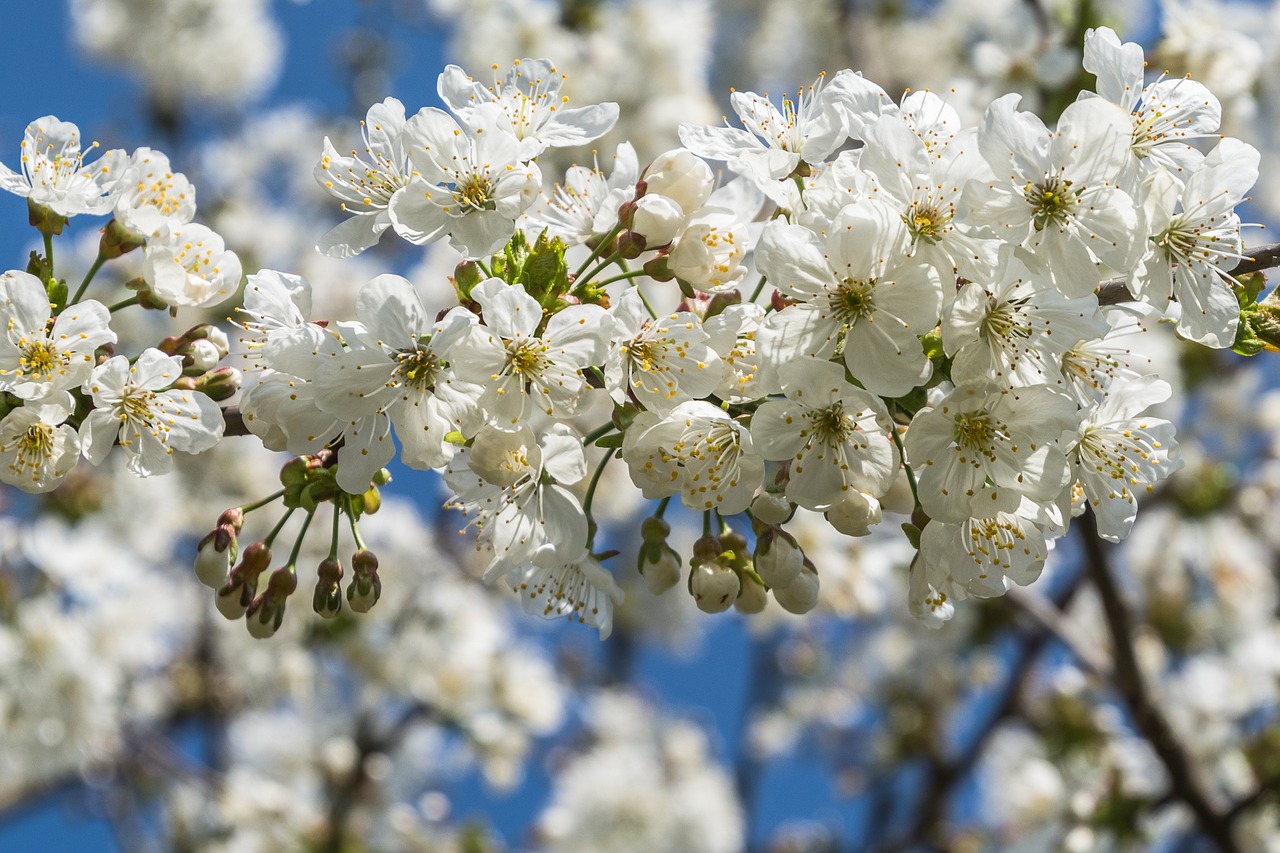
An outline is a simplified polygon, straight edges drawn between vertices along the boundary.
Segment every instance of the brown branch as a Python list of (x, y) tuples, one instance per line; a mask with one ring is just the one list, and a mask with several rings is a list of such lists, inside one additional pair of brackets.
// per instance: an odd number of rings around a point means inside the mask
[(246, 425), (242, 414), (238, 406), (227, 406), (222, 409), (224, 420), (224, 436), (243, 436), (251, 434)]
[(1138, 730), (1150, 744), (1170, 777), (1171, 794), (1190, 808), (1203, 832), (1225, 853), (1236, 853), (1241, 850), (1231, 831), (1228, 810), (1216, 802), (1199, 778), (1191, 757), (1152, 697), (1139, 665), (1132, 641), (1134, 621), (1115, 580), (1107, 549), (1098, 535), (1096, 522), (1090, 509), (1078, 521), (1086, 557), (1088, 576), (1099, 593), (1112, 645), (1114, 687), (1123, 700)]
[[(1238, 276), (1261, 271), (1280, 265), (1280, 243), (1255, 248), (1230, 271), (1231, 275)], [(1133, 301), (1133, 297), (1128, 289), (1125, 275), (1101, 281), (1097, 289), (1097, 294), (1100, 305), (1114, 305)]]

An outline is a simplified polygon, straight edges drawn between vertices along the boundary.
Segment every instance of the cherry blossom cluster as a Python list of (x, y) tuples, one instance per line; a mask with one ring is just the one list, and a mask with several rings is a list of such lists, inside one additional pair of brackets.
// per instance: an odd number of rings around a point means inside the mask
[[(312, 317), (310, 285), (296, 274), (264, 269), (248, 274), (236, 322), (244, 376), (237, 416), (269, 448), (290, 453), (277, 494), (226, 512), (201, 545), (196, 570), (228, 617), (247, 615), (254, 635), (273, 634), (296, 587), (300, 538), (323, 503), (333, 505), (333, 547), (317, 572), (313, 609), (329, 617), (342, 607), (337, 529), (347, 515), (358, 545), (345, 597), (357, 611), (373, 605), (380, 592), (376, 558), (359, 543), (358, 516), (376, 510), (390, 461), (440, 473), (488, 557), (485, 580), (510, 584), (529, 613), (577, 618), (608, 634), (621, 592), (591, 508), (608, 466), (617, 460), (654, 510), (642, 525), (637, 565), (654, 594), (681, 580), (704, 611), (814, 608), (820, 574), (787, 527), (798, 513), (821, 513), (839, 533), (866, 536), (894, 512), (918, 552), (910, 571), (910, 609), (929, 625), (951, 618), (957, 599), (994, 596), (1037, 578), (1051, 545), (1088, 506), (1107, 540), (1127, 536), (1141, 495), (1182, 465), (1171, 423), (1148, 413), (1172, 392), (1131, 355), (1125, 340), (1167, 314), (1182, 337), (1218, 349), (1238, 343), (1241, 311), (1258, 293), (1230, 275), (1244, 251), (1236, 209), (1258, 177), (1258, 152), (1239, 140), (1219, 137), (1220, 104), (1193, 79), (1146, 79), (1142, 49), (1102, 27), (1086, 36), (1084, 66), (1099, 81), (1049, 126), (1010, 95), (996, 99), (972, 128), (935, 92), (912, 91), (898, 101), (852, 70), (821, 78), (792, 99), (735, 91), (730, 99), (741, 126), (681, 126), (682, 144), (642, 168), (631, 145), (618, 144), (610, 169), (577, 165), (546, 191), (538, 155), (602, 138), (619, 118), (616, 104), (570, 107), (550, 61), (523, 59), (483, 84), (451, 65), (438, 78), (444, 110), (426, 107), (412, 116), (392, 97), (371, 108), (363, 125), (364, 150), (342, 155), (327, 138), (314, 174), (345, 215), (316, 248), (336, 258), (361, 254), (389, 230), (415, 246), (446, 241), (463, 259), (452, 278), (458, 305), (435, 313), (407, 278), (380, 274), (358, 292), (355, 320)], [(222, 437), (221, 400), (242, 386), (215, 329), (202, 325), (132, 359), (112, 355), (108, 307), (58, 290), (49, 239), (72, 214), (110, 214), (99, 263), (140, 245), (147, 256), (129, 304), (173, 308), (213, 304), (238, 291), (241, 268), (214, 233), (193, 224), (194, 192), (157, 151), (113, 152), (85, 165), (75, 128), (48, 117), (30, 125), (20, 173), (0, 173), (5, 188), (27, 197), (47, 252), (2, 279), (10, 334), (0, 345), (0, 383), (9, 410), (0, 424), (0, 478), (32, 491), (53, 488), (80, 453), (96, 464), (118, 442), (140, 476), (166, 471), (172, 450), (200, 453)], [(245, 515), (278, 498), (306, 520), (287, 564), (266, 576), (283, 519), (266, 539), (237, 547)], [(689, 556), (671, 547), (669, 509), (676, 497), (703, 529)], [(1115, 276), (1124, 298), (1099, 301), (1099, 283)]]

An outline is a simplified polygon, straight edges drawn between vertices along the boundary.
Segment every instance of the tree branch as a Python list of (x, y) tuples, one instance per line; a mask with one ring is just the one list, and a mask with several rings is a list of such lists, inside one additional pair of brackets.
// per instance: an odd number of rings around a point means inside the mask
[[(1230, 271), (1231, 275), (1238, 276), (1261, 271), (1280, 265), (1280, 243), (1255, 248)], [(1134, 300), (1127, 287), (1126, 277), (1121, 276), (1102, 281), (1096, 290), (1100, 305), (1115, 305)]]
[(1198, 777), (1193, 762), (1176, 733), (1155, 703), (1140, 668), (1132, 642), (1134, 621), (1115, 581), (1107, 550), (1098, 534), (1095, 520), (1090, 509), (1078, 521), (1087, 563), (1087, 575), (1099, 593), (1111, 641), (1114, 666), (1113, 685), (1123, 700), (1138, 730), (1150, 744), (1169, 775), (1172, 795), (1190, 808), (1203, 832), (1225, 853), (1237, 853), (1240, 849), (1231, 831), (1228, 811), (1215, 802)]

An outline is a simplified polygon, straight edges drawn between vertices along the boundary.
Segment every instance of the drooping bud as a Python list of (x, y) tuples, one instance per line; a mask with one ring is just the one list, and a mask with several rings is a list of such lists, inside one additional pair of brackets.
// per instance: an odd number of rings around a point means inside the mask
[(722, 561), (723, 549), (719, 537), (703, 536), (694, 543), (688, 586), (699, 609), (709, 613), (720, 613), (732, 606), (740, 591), (740, 581), (737, 573)]
[(655, 516), (643, 520), (641, 527), (642, 544), (638, 553), (638, 569), (649, 592), (654, 595), (660, 595), (674, 586), (680, 578), (681, 562), (680, 556), (668, 544), (666, 540), (671, 527), (662, 519)]
[(252, 601), (256, 592), (259, 576), (269, 567), (271, 559), (271, 550), (263, 541), (257, 541), (245, 547), (240, 553), (240, 561), (232, 571), (216, 595), (215, 604), (222, 615), (231, 620), (239, 619)]
[(645, 245), (655, 248), (669, 245), (675, 238), (686, 218), (685, 212), (676, 201), (664, 195), (647, 195), (636, 202), (632, 218), (631, 231), (641, 236)]
[(767, 605), (768, 597), (765, 587), (754, 572), (745, 572), (740, 575), (741, 588), (734, 604), (735, 608), (740, 612), (747, 614), (756, 614), (762, 612)]
[(340, 613), (342, 605), (342, 591), (340, 582), (343, 576), (343, 567), (337, 559), (331, 557), (322, 561), (317, 569), (318, 578), (313, 595), (313, 609), (323, 618), (333, 618)]
[(200, 541), (194, 567), (197, 579), (204, 585), (217, 591), (226, 583), (238, 549), (236, 534), (240, 525), (225, 523), (220, 518), (218, 526)]
[(872, 495), (851, 489), (840, 502), (825, 513), (826, 520), (840, 533), (850, 536), (864, 536), (869, 534), (872, 527), (882, 521), (882, 512), (880, 502)]
[(250, 635), (257, 639), (264, 639), (274, 635), (282, 625), (288, 596), (296, 590), (297, 584), (296, 574), (293, 565), (276, 569), (271, 575), (266, 590), (253, 599), (246, 611), (246, 622)]
[(819, 592), (819, 580), (815, 565), (806, 558), (799, 573), (791, 583), (785, 587), (772, 589), (774, 597), (782, 608), (794, 614), (804, 614), (813, 609), (817, 604)]
[(789, 520), (795, 511), (795, 505), (786, 499), (782, 494), (766, 491), (755, 498), (750, 508), (751, 515), (754, 520), (765, 525), (779, 525)]
[(804, 559), (804, 554), (798, 543), (790, 534), (778, 527), (770, 527), (758, 536), (755, 551), (755, 569), (766, 585), (775, 590), (789, 585), (794, 582), (801, 570)]
[(352, 557), (353, 577), (347, 588), (347, 599), (353, 611), (360, 613), (368, 612), (379, 599), (381, 591), (381, 583), (377, 572), (378, 560), (372, 552), (364, 549), (355, 552)]

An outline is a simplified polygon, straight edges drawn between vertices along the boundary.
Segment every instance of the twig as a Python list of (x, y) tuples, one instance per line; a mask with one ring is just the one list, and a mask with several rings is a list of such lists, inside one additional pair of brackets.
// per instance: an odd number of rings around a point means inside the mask
[(1172, 794), (1191, 809), (1202, 831), (1225, 853), (1237, 853), (1240, 849), (1231, 831), (1228, 811), (1213, 800), (1198, 778), (1191, 759), (1179, 738), (1153, 700), (1141, 670), (1132, 644), (1133, 618), (1114, 579), (1108, 553), (1098, 534), (1095, 520), (1090, 509), (1078, 522), (1087, 563), (1087, 574), (1099, 593), (1111, 641), (1114, 664), (1113, 685), (1124, 701), (1137, 728), (1150, 744), (1169, 774)]
[[(1233, 277), (1261, 271), (1280, 265), (1280, 244), (1270, 244), (1249, 250), (1249, 255), (1244, 258), (1229, 272)], [(1097, 288), (1097, 294), (1100, 305), (1114, 305), (1132, 301), (1133, 297), (1128, 290), (1125, 277), (1121, 276), (1102, 281)]]

